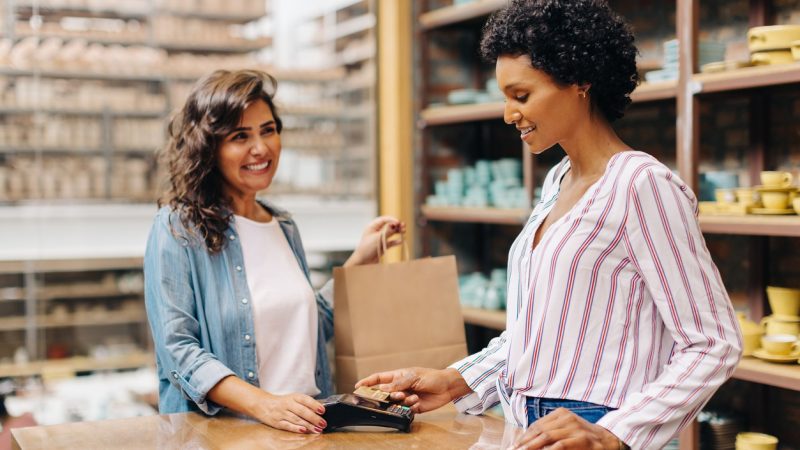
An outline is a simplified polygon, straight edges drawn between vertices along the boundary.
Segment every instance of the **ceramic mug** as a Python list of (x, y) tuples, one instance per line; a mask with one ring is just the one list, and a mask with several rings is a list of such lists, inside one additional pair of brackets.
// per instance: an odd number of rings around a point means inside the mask
[(777, 334), (773, 335), (769, 335), (762, 337), (761, 341), (763, 349), (773, 355), (790, 355), (798, 346), (797, 336), (788, 334)]
[(797, 336), (800, 335), (800, 318), (796, 318), (790, 319), (771, 316), (766, 316), (761, 321), (761, 326), (764, 327), (766, 335), (781, 335), (785, 334)]
[(769, 209), (778, 210), (783, 210), (788, 208), (790, 204), (790, 195), (788, 192), (776, 191), (762, 191), (761, 194), (761, 199), (763, 204), (765, 208)]
[(778, 187), (783, 188), (791, 186), (793, 179), (792, 174), (788, 172), (778, 171), (761, 171), (760, 178), (762, 183), (764, 187)]
[(737, 433), (736, 442), (736, 450), (773, 450), (777, 449), (778, 439), (775, 437), (767, 434), (748, 432)]
[(776, 316), (791, 316), (795, 317), (800, 315), (800, 289), (795, 289), (782, 287), (768, 286), (766, 289), (768, 299), (772, 312)]

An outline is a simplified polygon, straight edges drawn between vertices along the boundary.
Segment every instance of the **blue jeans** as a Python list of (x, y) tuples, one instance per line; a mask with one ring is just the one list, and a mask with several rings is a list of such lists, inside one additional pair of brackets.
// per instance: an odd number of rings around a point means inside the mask
[(528, 418), (528, 426), (538, 419), (548, 414), (561, 407), (568, 409), (585, 420), (591, 423), (595, 423), (601, 418), (608, 413), (616, 409), (605, 406), (587, 402), (557, 399), (539, 398), (532, 397), (527, 399), (526, 403)]

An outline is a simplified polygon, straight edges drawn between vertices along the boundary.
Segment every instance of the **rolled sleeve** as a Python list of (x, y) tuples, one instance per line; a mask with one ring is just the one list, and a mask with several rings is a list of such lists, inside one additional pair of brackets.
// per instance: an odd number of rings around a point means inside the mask
[(504, 331), (500, 336), (492, 339), (486, 348), (453, 364), (449, 367), (457, 370), (473, 392), (454, 400), (454, 404), (461, 413), (480, 414), (499, 403), (500, 399), (497, 390), (497, 378), (506, 365), (506, 332)]
[(741, 337), (730, 300), (706, 246), (696, 218), (696, 202), (691, 191), (670, 172), (662, 168), (653, 168), (644, 171), (634, 179), (629, 195), (630, 213), (626, 224), (625, 241), (629, 254), (654, 301), (660, 318), (675, 342), (672, 357), (659, 375), (639, 392), (629, 393), (619, 409), (604, 416), (598, 423), (635, 449), (661, 448), (688, 423), (692, 420), (721, 384), (731, 376), (741, 356)]
[[(145, 304), (156, 351), (160, 374), (186, 398), (195, 403), (200, 410), (210, 415), (216, 414), (222, 407), (207, 400), (207, 394), (220, 380), (230, 375), (235, 375), (233, 371), (200, 345), (200, 325), (192, 282), (192, 274), (186, 243), (182, 238), (174, 236), (169, 225), (169, 219), (162, 211), (157, 218), (149, 236), (145, 257), (144, 269), (145, 277)], [(176, 411), (160, 411), (166, 413)]]

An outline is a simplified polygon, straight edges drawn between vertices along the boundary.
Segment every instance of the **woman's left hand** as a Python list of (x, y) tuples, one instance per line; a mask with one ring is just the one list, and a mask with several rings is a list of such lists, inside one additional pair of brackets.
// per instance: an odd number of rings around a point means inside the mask
[(556, 449), (576, 449), (617, 450), (623, 447), (620, 440), (612, 433), (599, 425), (592, 424), (565, 408), (560, 408), (539, 419), (528, 427), (524, 434), (512, 446), (513, 450)]
[[(401, 244), (403, 241), (402, 233), (406, 230), (405, 224), (394, 217), (388, 216), (380, 216), (369, 223), (363, 233), (360, 241), (356, 249), (344, 265), (346, 267), (357, 265), (377, 263), (380, 257), (379, 252), (381, 232), (384, 226), (389, 225), (386, 233), (387, 245), (387, 249)], [(400, 238), (391, 239), (395, 234), (401, 234)]]

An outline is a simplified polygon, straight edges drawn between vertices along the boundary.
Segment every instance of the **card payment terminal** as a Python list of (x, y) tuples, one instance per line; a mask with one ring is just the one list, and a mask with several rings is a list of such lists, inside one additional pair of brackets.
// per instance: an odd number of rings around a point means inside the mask
[(328, 423), (324, 431), (333, 431), (338, 428), (352, 426), (376, 426), (392, 428), (406, 432), (410, 432), (415, 413), (408, 407), (365, 399), (352, 394), (337, 394), (320, 401), (326, 409), (322, 417)]

